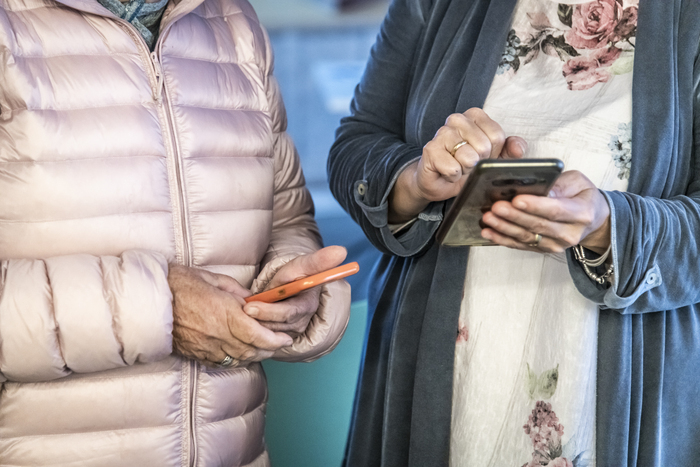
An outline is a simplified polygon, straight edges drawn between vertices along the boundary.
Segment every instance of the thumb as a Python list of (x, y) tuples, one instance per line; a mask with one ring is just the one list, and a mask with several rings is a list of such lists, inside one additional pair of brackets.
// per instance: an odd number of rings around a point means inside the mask
[(289, 282), (325, 271), (341, 264), (345, 259), (347, 255), (347, 250), (341, 246), (336, 245), (323, 248), (311, 254), (298, 256), (277, 271), (275, 275), (266, 288), (270, 289)]
[(511, 136), (507, 138), (502, 150), (498, 158), (505, 159), (519, 159), (523, 157), (527, 151), (528, 145), (525, 139), (521, 137), (517, 136)]
[(579, 171), (572, 170), (564, 172), (558, 177), (549, 194), (549, 198), (573, 198), (575, 197), (585, 190), (596, 187), (593, 183)]

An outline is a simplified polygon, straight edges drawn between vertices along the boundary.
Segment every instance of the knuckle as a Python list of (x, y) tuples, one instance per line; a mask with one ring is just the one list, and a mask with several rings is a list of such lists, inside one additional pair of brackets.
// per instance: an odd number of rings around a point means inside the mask
[(595, 216), (592, 210), (588, 209), (584, 211), (583, 211), (581, 215), (581, 222), (585, 225), (589, 225), (593, 223), (595, 219)]
[(575, 245), (579, 243), (579, 236), (575, 234), (573, 232), (571, 233), (567, 233), (562, 236), (561, 239), (565, 244), (571, 246)]
[(462, 114), (452, 114), (447, 117), (447, 118), (445, 122), (445, 125), (449, 127), (455, 127), (460, 126), (462, 121), (463, 121), (464, 117)]
[(526, 231), (517, 235), (516, 239), (522, 243), (523, 243), (527, 244), (532, 243), (534, 234)]
[(545, 221), (539, 219), (533, 222), (531, 229), (533, 232), (542, 234), (547, 231), (547, 227)]
[(506, 136), (502, 129), (490, 135), (490, 139), (493, 146), (496, 146), (501, 147), (505, 144), (506, 140)]
[(438, 138), (440, 138), (444, 137), (447, 133), (451, 132), (451, 129), (447, 126), (443, 126), (439, 128), (436, 133), (436, 137), (433, 141)]
[[(436, 150), (437, 150), (439, 146), (436, 140), (435, 139), (430, 141), (424, 146), (424, 152), (427, 156), (431, 157)], [(436, 135), (437, 138), (440, 135)]]
[(492, 148), (492, 143), (488, 138), (483, 136), (479, 138), (475, 138), (471, 145), (481, 158), (484, 158), (490, 156)]
[(483, 110), (477, 107), (473, 107), (464, 112), (465, 116), (471, 119), (475, 119), (479, 117), (484, 113)]

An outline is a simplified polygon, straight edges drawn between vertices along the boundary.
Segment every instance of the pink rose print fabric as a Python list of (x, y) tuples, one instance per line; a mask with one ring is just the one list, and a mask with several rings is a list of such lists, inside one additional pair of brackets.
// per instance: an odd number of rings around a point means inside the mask
[(509, 72), (516, 73), (520, 67), (526, 65), (542, 53), (559, 58), (562, 62), (562, 74), (569, 90), (576, 91), (591, 89), (599, 83), (608, 82), (613, 75), (631, 72), (634, 52), (638, 12), (638, 0), (630, 1), (626, 4), (621, 0), (595, 0), (590, 2), (574, 5), (563, 3), (558, 5), (555, 25), (544, 13), (527, 14), (530, 20), (530, 31), (520, 38), (513, 29), (509, 34), (505, 50), (499, 65), (498, 74)]

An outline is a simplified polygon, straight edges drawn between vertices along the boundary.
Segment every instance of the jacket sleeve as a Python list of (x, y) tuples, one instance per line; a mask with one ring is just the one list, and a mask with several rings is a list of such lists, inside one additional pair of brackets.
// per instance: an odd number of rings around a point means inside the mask
[(395, 237), (387, 225), (389, 193), (402, 169), (422, 156), (422, 148), (405, 141), (405, 113), (416, 49), (425, 27), (425, 17), (429, 2), (418, 0), (394, 0), (382, 25), (360, 84), (356, 88), (350, 115), (342, 120), (328, 160), (328, 169), (331, 191), (342, 206), (362, 228), (372, 244), (384, 253), (402, 256), (412, 256), (424, 250), (442, 220), (444, 202), (431, 204), (401, 236)]
[[(253, 292), (261, 291), (278, 269), (295, 257), (313, 252), (322, 247), (322, 241), (314, 217), (313, 201), (305, 183), (298, 154), (290, 137), (286, 131), (287, 123), (285, 110), (278, 84), (273, 75), (272, 53), (268, 37), (263, 29), (265, 47), (264, 52), (265, 87), (271, 113), (273, 136), (273, 152), (275, 172), (272, 233), (270, 243), (262, 262), (263, 268), (253, 287)], [(278, 351), (273, 358), (286, 361), (311, 361), (331, 351), (341, 339), (349, 321), (350, 303), (350, 286), (345, 280), (323, 286), (320, 305), (304, 334), (296, 339), (291, 347)]]
[(604, 192), (611, 210), (612, 240), (612, 254), (614, 269), (614, 283), (609, 287), (598, 285), (588, 278), (572, 254), (568, 252), (569, 269), (577, 287), (583, 295), (605, 308), (615, 310), (623, 314), (651, 312), (674, 309), (700, 303), (700, 207), (700, 58), (696, 56), (694, 73), (693, 130), (691, 166), (686, 169), (692, 173), (686, 194), (664, 199), (640, 196), (632, 193)]
[(21, 259), (0, 261), (0, 381), (35, 382), (52, 380), (76, 373), (94, 372), (159, 360), (170, 354), (172, 347), (172, 299), (167, 280), (168, 263), (161, 254), (143, 251), (128, 251), (117, 257), (98, 257), (87, 255), (73, 255), (40, 260)]

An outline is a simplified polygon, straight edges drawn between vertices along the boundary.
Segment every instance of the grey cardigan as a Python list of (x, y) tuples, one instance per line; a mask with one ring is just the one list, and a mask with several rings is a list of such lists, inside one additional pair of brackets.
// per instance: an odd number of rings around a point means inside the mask
[[(483, 104), (503, 51), (515, 0), (393, 0), (354, 98), (351, 116), (342, 120), (328, 163), (331, 189), (340, 203), (362, 227), (370, 241), (385, 254), (374, 270), (374, 285), (370, 292), (370, 323), (346, 458), (348, 466), (448, 466), (454, 345), (468, 248), (439, 248), (432, 239), (448, 203), (431, 203), (408, 232), (395, 239), (387, 227), (387, 196), (401, 168), (421, 155), (421, 150), (449, 114)], [(700, 460), (700, 337), (700, 23), (700, 0), (640, 0), (633, 86), (633, 157), (628, 193), (604, 192), (611, 207), (615, 284), (606, 288), (591, 282), (569, 254), (569, 270), (580, 293), (600, 305), (597, 399), (597, 460), (599, 466), (695, 466)]]

